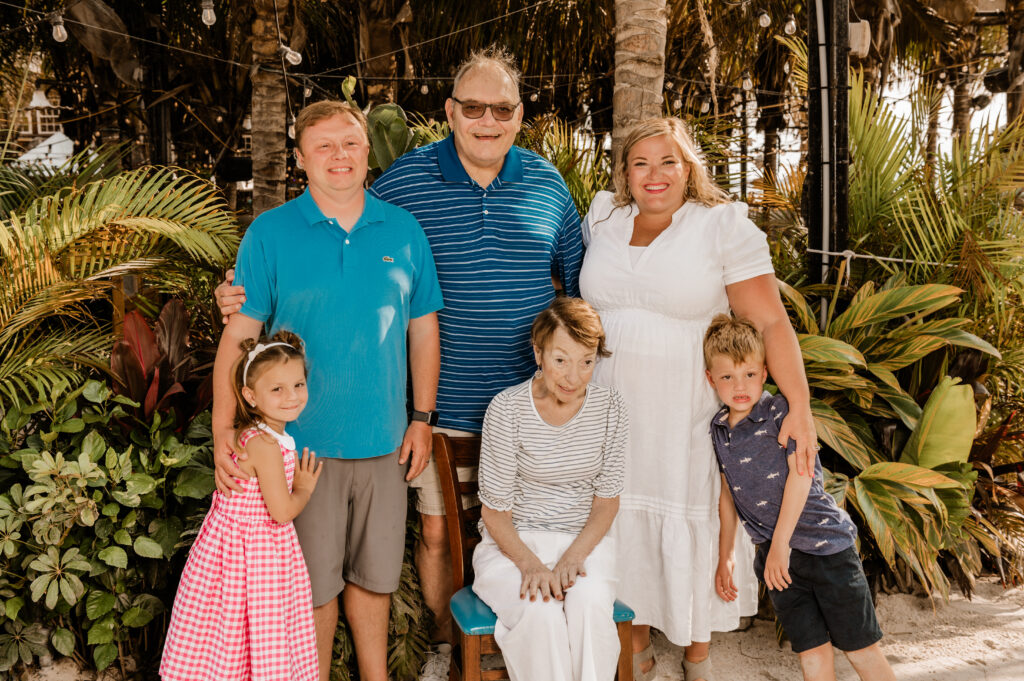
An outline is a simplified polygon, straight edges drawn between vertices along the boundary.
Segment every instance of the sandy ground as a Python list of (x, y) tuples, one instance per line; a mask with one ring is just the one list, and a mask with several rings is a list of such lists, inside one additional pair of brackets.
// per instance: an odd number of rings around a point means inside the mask
[[(878, 604), (878, 615), (884, 634), (883, 649), (898, 678), (905, 681), (1024, 681), (1024, 588), (1005, 590), (993, 579), (979, 580), (973, 600), (969, 601), (956, 593), (947, 604), (940, 598), (926, 598), (903, 595), (881, 595)], [(713, 635), (711, 653), (717, 681), (789, 681), (802, 679), (797, 657), (786, 642), (781, 650), (776, 643), (773, 623), (757, 619), (748, 631)], [(679, 680), (683, 678), (680, 666), (683, 651), (658, 635), (655, 645), (659, 681)], [(855, 681), (858, 677), (845, 658), (837, 652), (837, 681)]]
[[(878, 614), (884, 631), (883, 648), (900, 681), (1024, 681), (1024, 588), (1004, 590), (992, 579), (980, 580), (973, 600), (969, 601), (956, 593), (947, 604), (939, 598), (931, 599), (904, 595), (881, 595), (878, 605)], [(775, 642), (773, 623), (758, 619), (748, 631), (713, 635), (712, 655), (717, 681), (798, 681), (802, 678), (797, 657), (785, 643), (781, 650)], [(658, 635), (655, 641), (659, 681), (674, 681), (683, 679), (680, 665), (683, 651)], [(91, 681), (95, 675), (80, 672), (69, 660), (61, 660), (45, 668), (33, 670), (24, 678), (31, 681)], [(858, 675), (840, 654), (837, 658), (837, 681), (855, 681)]]

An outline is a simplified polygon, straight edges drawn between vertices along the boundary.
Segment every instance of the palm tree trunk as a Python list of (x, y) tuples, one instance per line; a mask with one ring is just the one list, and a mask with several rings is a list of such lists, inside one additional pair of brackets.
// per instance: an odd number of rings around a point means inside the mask
[[(397, 52), (403, 48), (396, 27), (399, 23), (406, 23), (412, 19), (408, 1), (401, 5), (395, 0), (373, 0), (360, 3), (358, 14), (359, 38), (358, 42), (359, 56), (359, 77), (364, 83), (368, 102), (371, 106), (386, 102), (395, 102), (397, 93)], [(407, 61), (406, 75), (411, 77), (410, 65)]]
[(1014, 17), (1008, 24), (1008, 55), (1007, 64), (1010, 86), (1008, 90), (1006, 103), (1007, 107), (1008, 121), (1013, 121), (1024, 114), (1024, 1), (1018, 0), (1007, 7), (1009, 16)]
[(290, 24), (289, 0), (253, 0), (256, 16), (252, 29), (253, 51), (257, 69), (253, 76), (251, 128), (252, 140), (253, 195), (253, 209), (254, 217), (285, 202), (287, 164), (286, 133), (288, 123), (286, 82), (282, 72), (282, 60), (278, 51)]
[(952, 130), (953, 136), (965, 141), (969, 135), (972, 112), (972, 100), (969, 89), (968, 74), (960, 73), (956, 78), (956, 82), (953, 89), (953, 117)]
[(660, 115), (662, 110), (665, 66), (665, 52), (667, 28), (666, 0), (615, 0), (615, 81), (613, 97), (613, 132), (612, 136), (613, 158), (617, 156), (629, 128), (641, 120)]

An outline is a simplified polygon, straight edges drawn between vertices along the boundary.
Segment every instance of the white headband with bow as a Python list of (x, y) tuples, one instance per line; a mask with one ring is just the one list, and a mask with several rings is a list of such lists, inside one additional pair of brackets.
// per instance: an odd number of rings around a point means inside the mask
[(273, 343), (263, 344), (259, 343), (250, 351), (248, 353), (247, 359), (243, 369), (243, 386), (247, 385), (247, 374), (249, 367), (257, 355), (270, 348), (276, 346), (284, 346), (295, 349), (291, 344), (283, 342), (271, 342)]

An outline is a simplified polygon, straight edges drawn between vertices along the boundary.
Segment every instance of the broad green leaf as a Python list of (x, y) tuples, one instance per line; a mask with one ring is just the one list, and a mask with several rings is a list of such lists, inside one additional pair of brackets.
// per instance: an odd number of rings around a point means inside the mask
[(91, 402), (96, 403), (100, 403), (107, 399), (110, 394), (110, 390), (106, 385), (99, 381), (91, 380), (86, 383), (82, 395)]
[(898, 529), (900, 522), (899, 514), (896, 508), (896, 502), (889, 497), (878, 483), (867, 480), (860, 480), (859, 476), (853, 480), (855, 494), (851, 498), (856, 508), (865, 520), (882, 555), (890, 567), (895, 567), (895, 547), (894, 530)]
[(93, 655), (94, 663), (98, 672), (105, 669), (117, 659), (117, 647), (112, 643), (105, 643), (94, 648)]
[(809, 334), (816, 335), (820, 333), (818, 324), (813, 311), (802, 294), (781, 280), (777, 280), (778, 287), (783, 298), (789, 305), (797, 319), (797, 328), (802, 329)]
[(98, 556), (105, 564), (115, 567), (122, 568), (126, 568), (128, 564), (128, 557), (126, 551), (122, 548), (118, 546), (109, 546), (99, 552)]
[(116, 597), (112, 594), (107, 592), (91, 590), (86, 599), (86, 615), (91, 620), (96, 620), (102, 617), (111, 611), (116, 603)]
[(81, 450), (82, 454), (86, 455), (90, 461), (97, 462), (102, 458), (106, 451), (107, 447), (106, 443), (100, 434), (93, 430), (88, 433), (83, 440), (81, 446)]
[(811, 398), (811, 407), (819, 438), (838, 453), (852, 465), (859, 470), (868, 467), (872, 462), (881, 460), (881, 456), (867, 446), (860, 440), (838, 412), (822, 401)]
[(956, 287), (937, 284), (928, 284), (915, 286), (906, 286), (874, 294), (854, 303), (841, 314), (832, 321), (826, 334), (837, 339), (850, 330), (895, 319), (907, 315), (936, 310), (956, 302), (962, 290)]
[(976, 426), (976, 419), (973, 390), (970, 386), (956, 384), (955, 380), (946, 376), (933, 391), (925, 405), (919, 423), (904, 448), (900, 460), (904, 463), (916, 464), (926, 468), (934, 468), (951, 462), (965, 462), (970, 453)]
[(161, 545), (149, 537), (140, 536), (135, 539), (134, 545), (134, 549), (137, 554), (143, 557), (156, 559), (163, 557), (163, 551)]
[(865, 469), (858, 475), (858, 479), (867, 480), (871, 479), (924, 488), (962, 488), (960, 483), (930, 469), (910, 464), (895, 462), (885, 462), (874, 464)]
[(87, 636), (87, 643), (90, 645), (109, 643), (114, 640), (114, 633), (115, 621), (112, 613), (108, 615), (96, 622), (89, 628)]
[(859, 350), (842, 341), (827, 337), (818, 335), (798, 334), (800, 348), (805, 362), (839, 362), (862, 367), (866, 365), (864, 357)]
[(122, 623), (127, 626), (135, 628), (145, 626), (153, 619), (153, 615), (149, 612), (139, 607), (133, 607), (126, 611), (122, 617)]
[(921, 335), (913, 337), (894, 340), (885, 340), (876, 344), (868, 354), (875, 365), (891, 370), (897, 370), (910, 365), (931, 353), (948, 345), (946, 340), (938, 336)]
[(210, 471), (189, 466), (181, 471), (174, 486), (174, 494), (180, 497), (203, 499), (207, 498), (215, 488), (215, 482)]
[(126, 494), (133, 496), (139, 496), (147, 494), (155, 489), (157, 483), (151, 476), (141, 473), (134, 473), (127, 477), (126, 486)]
[(75, 638), (71, 631), (62, 627), (54, 630), (51, 636), (51, 642), (55, 650), (65, 657), (69, 657), (73, 654), (75, 645)]
[[(24, 599), (18, 596), (16, 596), (6, 600), (5, 605), (5, 612), (7, 617), (12, 620), (17, 620), (19, 612), (24, 605)], [(33, 600), (38, 600), (34, 598)]]

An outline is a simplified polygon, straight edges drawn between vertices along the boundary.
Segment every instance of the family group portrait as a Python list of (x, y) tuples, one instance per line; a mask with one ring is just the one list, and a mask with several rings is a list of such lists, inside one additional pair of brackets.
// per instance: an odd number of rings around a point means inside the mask
[(1024, 664), (1024, 0), (0, 0), (0, 681), (1021, 681)]

